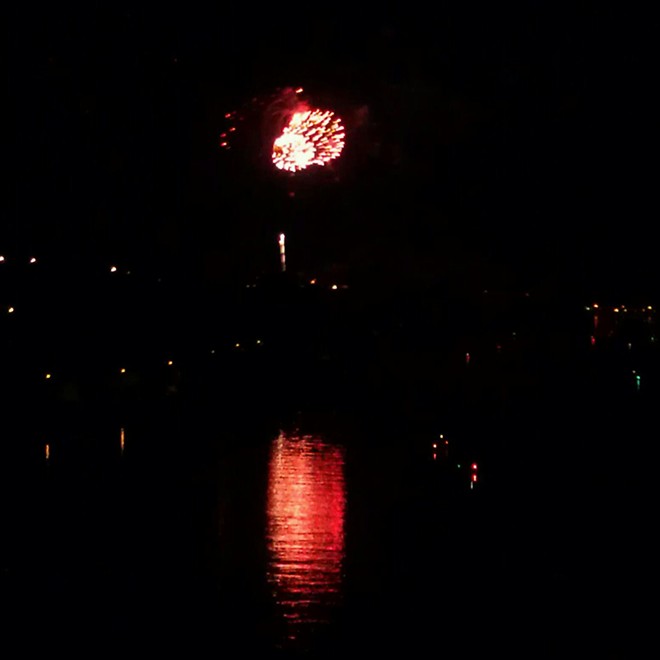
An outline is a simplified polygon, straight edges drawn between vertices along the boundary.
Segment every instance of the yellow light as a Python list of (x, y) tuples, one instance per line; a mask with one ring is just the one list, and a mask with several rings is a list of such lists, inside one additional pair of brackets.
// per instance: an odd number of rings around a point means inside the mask
[(46, 379), (50, 379), (51, 378), (51, 374), (50, 373), (46, 373), (45, 376)]
[(598, 309), (599, 307), (600, 306), (596, 303), (594, 303), (593, 306), (594, 309)]
[(337, 290), (338, 288), (339, 287), (335, 284), (334, 283), (331, 287), (332, 290)]
[(13, 306), (12, 308), (11, 306), (7, 309), (8, 313), (13, 313), (15, 311)]
[(168, 366), (172, 366), (173, 365), (173, 361), (171, 360), (170, 360), (167, 362)]
[(236, 343), (235, 346), (237, 348), (241, 347), (240, 346), (240, 343)]
[(652, 306), (647, 306), (647, 310), (651, 310), (650, 311), (653, 309)]
[(45, 456), (46, 460), (48, 460), (50, 456), (50, 451), (49, 444), (46, 444), (45, 447)]
[(317, 281), (315, 278), (310, 280), (310, 284), (316, 284), (316, 280)]
[(125, 368), (121, 368), (120, 370), (120, 374), (121, 372), (122, 374), (126, 372), (126, 369)]
[(259, 339), (257, 339), (256, 342), (257, 345), (261, 345), (262, 341)]
[(617, 307), (616, 307), (612, 310), (616, 313), (620, 312), (619, 311), (619, 308)]

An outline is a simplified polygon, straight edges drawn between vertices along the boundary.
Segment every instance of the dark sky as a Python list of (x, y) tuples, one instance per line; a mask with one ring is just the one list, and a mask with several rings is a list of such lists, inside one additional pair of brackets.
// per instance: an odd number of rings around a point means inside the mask
[[(289, 233), (289, 261), (301, 269), (342, 269), (365, 276), (378, 274), (519, 288), (555, 283), (597, 290), (648, 290), (655, 271), (653, 236), (658, 214), (655, 196), (657, 150), (652, 128), (657, 122), (650, 44), (659, 27), (647, 16), (621, 4), (571, 2), (568, 9), (539, 0), (508, 7), (463, 3), (420, 4), (396, 15), (338, 5), (235, 9), (191, 3), (165, 7), (96, 2), (70, 8), (24, 4), (11, 9), (9, 27), (10, 197), (0, 241), (0, 251), (56, 253), (163, 265), (177, 259), (216, 274), (244, 276), (276, 267), (275, 236), (283, 229)], [(332, 171), (292, 181), (255, 165), (252, 152), (226, 154), (217, 147), (225, 112), (287, 85), (302, 85), (311, 100), (329, 105), (347, 119), (347, 148)]]

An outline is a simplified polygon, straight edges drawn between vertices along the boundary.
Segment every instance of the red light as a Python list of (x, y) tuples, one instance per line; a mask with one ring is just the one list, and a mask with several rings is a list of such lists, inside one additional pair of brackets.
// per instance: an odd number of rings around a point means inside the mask
[(471, 469), (476, 471), (477, 469), (477, 465), (478, 464), (474, 463), (471, 465)]
[(312, 436), (286, 435), (282, 432), (272, 443), (269, 457), (266, 508), (266, 525), (269, 555), (267, 577), (274, 594), (277, 610), (287, 625), (286, 631), (292, 638), (307, 625), (324, 618), (325, 608), (342, 592), (343, 562), (345, 555), (345, 530), (346, 489), (344, 473), (345, 459), (343, 448)]

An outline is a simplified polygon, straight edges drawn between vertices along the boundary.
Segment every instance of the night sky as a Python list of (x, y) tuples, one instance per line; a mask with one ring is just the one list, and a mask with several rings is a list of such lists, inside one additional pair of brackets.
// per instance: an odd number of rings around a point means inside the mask
[[(114, 259), (161, 269), (176, 263), (210, 278), (240, 279), (277, 269), (277, 233), (287, 231), (289, 265), (304, 272), (342, 272), (350, 279), (387, 278), (509, 289), (557, 288), (614, 295), (654, 295), (657, 161), (655, 83), (649, 52), (654, 26), (651, 18), (624, 5), (573, 3), (561, 10), (556, 3), (536, 1), (506, 7), (464, 3), (425, 4), (398, 15), (336, 4), (227, 9), (224, 2), (138, 7), (125, 3), (90, 2), (77, 7), (14, 5), (9, 22), (10, 179), (9, 200), (0, 235), (0, 252), (106, 263)], [(312, 101), (333, 108), (347, 124), (347, 147), (334, 167), (294, 179), (259, 164), (257, 126), (248, 122), (244, 148), (225, 153), (218, 146), (225, 113), (287, 86), (301, 86)]]

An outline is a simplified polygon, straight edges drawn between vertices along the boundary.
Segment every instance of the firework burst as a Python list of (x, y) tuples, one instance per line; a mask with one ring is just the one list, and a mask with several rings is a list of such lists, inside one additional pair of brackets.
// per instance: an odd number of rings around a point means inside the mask
[(341, 121), (333, 112), (316, 109), (294, 112), (280, 136), (274, 140), (272, 154), (272, 162), (277, 168), (291, 172), (296, 172), (313, 165), (323, 165), (340, 156), (344, 146), (345, 134)]
[(256, 158), (259, 162), (287, 173), (295, 173), (313, 166), (322, 166), (339, 157), (344, 149), (346, 133), (342, 121), (333, 111), (314, 107), (302, 97), (302, 88), (287, 87), (267, 96), (254, 97), (244, 108), (225, 113), (226, 128), (220, 135), (219, 146), (226, 151), (235, 147), (249, 158)]

